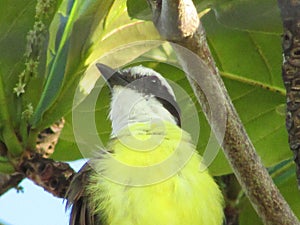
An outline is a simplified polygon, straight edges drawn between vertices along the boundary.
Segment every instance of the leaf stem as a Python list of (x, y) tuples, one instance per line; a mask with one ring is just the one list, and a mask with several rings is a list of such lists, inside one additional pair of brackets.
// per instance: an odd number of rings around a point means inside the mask
[(10, 152), (12, 156), (19, 156), (22, 152), (22, 148), (21, 144), (18, 139), (14, 130), (8, 110), (7, 105), (8, 107), (8, 103), (6, 99), (4, 87), (2, 78), (3, 74), (0, 74), (0, 106), (1, 104), (0, 111), (0, 120), (2, 132), (3, 141), (7, 147), (9, 154)]
[(0, 174), (10, 174), (14, 172), (15, 170), (12, 164), (8, 162), (4, 162), (0, 161)]
[(219, 71), (219, 74), (223, 77), (238, 81), (243, 83), (258, 87), (268, 90), (273, 92), (278, 93), (284, 96), (286, 95), (286, 91), (282, 88), (267, 84), (262, 82), (247, 78), (239, 76), (235, 74), (230, 73), (222, 71)]
[(36, 143), (37, 137), (39, 133), (39, 130), (34, 128), (35, 129), (30, 129), (30, 132), (27, 139), (26, 145), (26, 149), (30, 151), (35, 151), (36, 147)]

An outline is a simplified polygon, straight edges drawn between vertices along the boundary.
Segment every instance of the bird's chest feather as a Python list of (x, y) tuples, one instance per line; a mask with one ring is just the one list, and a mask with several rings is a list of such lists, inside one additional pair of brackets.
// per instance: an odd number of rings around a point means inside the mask
[(168, 179), (159, 183), (147, 186), (137, 187), (125, 186), (121, 184), (113, 183), (104, 180), (100, 186), (102, 191), (98, 207), (100, 211), (104, 212), (107, 225), (181, 225), (185, 224), (190, 225), (218, 225), (222, 224), (222, 207), (220, 191), (212, 179), (207, 172), (199, 172), (195, 167), (196, 165), (187, 164), (179, 173)]
[[(114, 154), (112, 158), (102, 159), (95, 171), (105, 171), (105, 175), (96, 172), (91, 178), (93, 185), (90, 185), (89, 193), (92, 198), (92, 207), (102, 213), (106, 225), (181, 225), (185, 224), (190, 225), (220, 225), (222, 220), (221, 194), (216, 184), (206, 171), (199, 172), (201, 157), (196, 153), (192, 144), (190, 144), (189, 139), (184, 133), (169, 132), (167, 136), (162, 139), (159, 135), (150, 137), (150, 138), (141, 133), (133, 138), (143, 139), (144, 146), (138, 146), (133, 149), (132, 142), (137, 143), (137, 141), (128, 139), (121, 141), (119, 140), (113, 143)], [(146, 149), (148, 139), (150, 148)]]

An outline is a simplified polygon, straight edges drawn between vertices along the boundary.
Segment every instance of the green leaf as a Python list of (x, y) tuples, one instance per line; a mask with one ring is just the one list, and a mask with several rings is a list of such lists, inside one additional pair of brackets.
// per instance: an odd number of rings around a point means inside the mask
[[(56, 27), (51, 26), (52, 33), (57, 26), (57, 33), (54, 33), (56, 42), (53, 41), (54, 35), (50, 36), (50, 53), (48, 53), (48, 61), (47, 65), (51, 67), (48, 70), (47, 79), (45, 85), (41, 98), (31, 121), (31, 126), (36, 127), (38, 122), (40, 122), (44, 113), (51, 105), (57, 96), (58, 96), (62, 86), (66, 71), (67, 70), (66, 65), (68, 61), (67, 57), (71, 55), (70, 51), (75, 54), (71, 56), (77, 59), (76, 63), (81, 59), (79, 49), (81, 50), (85, 43), (82, 38), (78, 46), (74, 45), (73, 48), (78, 50), (73, 52), (69, 45), (74, 35), (76, 27), (75, 24), (79, 22), (83, 19), (86, 15), (91, 13), (89, 7), (95, 6), (93, 1), (86, 1), (82, 2), (76, 1), (74, 3), (71, 1), (66, 1), (62, 3), (61, 7), (57, 16), (54, 20)], [(80, 37), (86, 38), (89, 32), (90, 24), (84, 24), (87, 29), (80, 31), (85, 31), (80, 35), (77, 36)], [(61, 16), (63, 13), (67, 21), (61, 18)], [(60, 18), (60, 22), (61, 23), (57, 24), (58, 16)], [(53, 42), (55, 46), (53, 50)]]
[(0, 176), (2, 172), (2, 174), (10, 174), (14, 172), (15, 170), (13, 166), (8, 160), (6, 157), (4, 157), (0, 156)]
[(1, 173), (4, 174), (10, 174), (14, 172), (15, 170), (13, 166), (9, 163), (3, 162), (0, 161), (0, 175)]
[(282, 28), (279, 9), (277, 5), (277, 1), (275, 0), (225, 0), (222, 1), (216, 0), (212, 1), (208, 1), (211, 5), (214, 10), (218, 20), (223, 25), (241, 30), (256, 31), (267, 33), (273, 33), (282, 34)]
[(56, 13), (50, 25), (49, 30), (49, 39), (47, 53), (47, 61), (46, 70), (47, 68), (46, 74), (50, 74), (50, 70), (52, 67), (56, 56), (57, 56), (59, 49), (60, 46), (64, 44), (63, 41), (63, 35), (65, 34), (65, 30), (67, 25), (74, 2), (73, 0), (68, 0), (70, 1), (64, 0), (61, 4)]
[[(0, 60), (0, 65), (3, 76), (3, 80), (5, 84), (5, 91), (7, 94), (7, 99), (11, 104), (8, 105), (10, 114), (12, 115), (14, 124), (19, 118), (17, 105), (20, 105), (20, 100), (16, 98), (13, 89), (18, 81), (18, 75), (25, 69), (25, 60), (24, 53), (26, 52), (27, 34), (33, 27), (35, 19), (36, 6), (37, 2), (33, 0), (26, 1), (14, 0), (12, 1), (5, 0), (1, 1), (0, 14), (0, 53), (1, 51)], [(44, 69), (43, 68), (45, 58), (42, 53), (40, 60), (38, 72), (38, 76), (30, 79), (29, 83), (26, 83), (25, 92), (22, 98), (23, 104), (21, 105), (25, 106), (29, 103), (36, 105), (40, 95), (42, 86)], [(43, 21), (46, 27), (49, 25), (53, 15), (50, 13), (47, 18)], [(54, 12), (61, 0), (57, 0), (51, 4), (53, 5), (52, 9)], [(40, 50), (44, 53), (43, 49)]]
[[(110, 62), (105, 63), (112, 63), (117, 66), (120, 66), (125, 64), (149, 50), (149, 48), (145, 46), (146, 50), (142, 51), (142, 44), (136, 44), (136, 42), (148, 41), (155, 40), (160, 40), (160, 37), (154, 26), (152, 22), (141, 21), (141, 20), (130, 19), (126, 10), (126, 2), (122, 0), (118, 0), (112, 7), (109, 13), (105, 22), (105, 29), (101, 30), (101, 33), (98, 31), (94, 33), (93, 41), (93, 45), (91, 48), (91, 54), (85, 63), (89, 64), (97, 60), (104, 55), (108, 54), (111, 55), (113, 50), (120, 48), (130, 48), (136, 45), (141, 50), (134, 50), (133, 48), (131, 53), (127, 53), (127, 57), (131, 57), (125, 61), (123, 57), (121, 60), (118, 59), (119, 56), (114, 58), (110, 56), (111, 57)], [(119, 60), (120, 62), (116, 63), (112, 62), (115, 60)]]
[(25, 67), (23, 55), (24, 55), (26, 46), (26, 37), (27, 33), (32, 27), (34, 22), (35, 8), (35, 1), (33, 0), (26, 1), (18, 0), (3, 0), (2, 2), (1, 0), (0, 15), (0, 70), (3, 82), (5, 85), (3, 86), (5, 95), (6, 101), (11, 103), (6, 105), (6, 106), (14, 124), (17, 117), (17, 108), (16, 110), (17, 100), (14, 93), (13, 95), (13, 90), (18, 80), (18, 76)]
[[(105, 143), (106, 143), (109, 137), (111, 129), (110, 130), (111, 122), (107, 119), (108, 115), (108, 109), (110, 98), (109, 94), (109, 90), (106, 86), (101, 91), (97, 100), (94, 108), (90, 108), (91, 106), (90, 104), (93, 93), (87, 96), (81, 104), (76, 107), (76, 113), (74, 117), (73, 117), (72, 113), (68, 113), (65, 118), (65, 125), (63, 129), (57, 146), (55, 152), (52, 157), (58, 160), (67, 160), (69, 161), (87, 157), (88, 151), (96, 150), (99, 146), (92, 146), (91, 150), (91, 144), (88, 140), (91, 135), (98, 135), (97, 133), (92, 133), (91, 128), (87, 122), (87, 118), (95, 118), (95, 123), (99, 129), (99, 138)], [(80, 131), (86, 131), (87, 133), (86, 145), (87, 145), (86, 149), (79, 150), (78, 146), (82, 147), (84, 143), (79, 143), (79, 139), (75, 140), (74, 132), (76, 134), (78, 126)], [(77, 118), (81, 121), (75, 121), (77, 126), (73, 126), (73, 119)]]
[[(25, 57), (24, 55), (28, 48), (27, 44), (28, 40), (27, 34), (33, 28), (35, 19), (36, 7), (37, 1), (21, 1), (17, 0), (9, 1), (5, 0), (1, 2), (0, 14), (0, 51), (1, 53), (0, 58), (1, 78), (3, 82), (2, 89), (2, 103), (6, 101), (7, 113), (9, 116), (2, 120), (0, 123), (6, 123), (6, 125), (2, 132), (7, 146), (10, 152), (14, 155), (18, 155), (22, 150), (18, 139), (23, 139), (23, 146), (26, 145), (27, 125), (25, 120), (21, 121), (22, 113), (26, 108), (28, 104), (35, 106), (37, 104), (41, 91), (42, 83), (44, 78), (43, 73), (44, 73), (43, 66), (45, 62), (45, 58), (44, 56), (45, 50), (43, 45), (40, 50), (42, 53), (40, 56), (39, 61), (38, 74), (28, 80), (24, 81), (25, 91), (21, 97), (17, 97), (13, 90), (13, 89), (18, 82), (19, 76), (26, 66), (25, 63)], [(43, 20), (43, 24), (47, 27), (51, 21), (53, 14), (50, 13), (55, 10), (60, 1), (58, 0), (51, 3), (52, 6), (47, 16)], [(2, 111), (6, 110), (3, 104)], [(45, 40), (47, 40), (47, 36), (46, 34)]]
[(216, 22), (212, 13), (203, 17), (203, 23), (206, 29), (209, 44), (212, 52), (229, 93), (234, 104), (258, 153), (266, 166), (270, 166), (290, 157), (291, 155), (287, 142), (288, 138), (285, 128), (285, 114), (282, 109), (285, 102), (285, 92), (281, 78), (281, 65), (282, 61), (281, 50), (281, 38), (279, 34), (261, 33), (252, 32), (241, 30), (231, 29)]
[(0, 64), (2, 72), (5, 76), (4, 77), (4, 82), (8, 85), (7, 89), (12, 89), (17, 79), (17, 76), (20, 71), (20, 65), (18, 65), (18, 62), (22, 61), (23, 55), (25, 52), (26, 40), (26, 36), (29, 29), (33, 26), (35, 11), (35, 1), (33, 0), (26, 1), (18, 0), (4, 0), (1, 1), (0, 14), (0, 56)]
[(127, 0), (127, 5), (128, 13), (130, 17), (139, 19), (144, 20), (151, 20), (152, 18), (152, 13), (150, 8), (146, 1), (140, 0)]
[[(5, 93), (3, 79), (3, 75), (0, 69), (0, 103), (2, 107), (0, 107), (0, 122), (1, 138), (2, 140), (5, 144), (9, 152), (14, 156), (18, 156), (20, 155), (22, 151), (22, 147), (20, 142), (19, 141), (17, 136), (14, 131), (11, 115), (9, 114), (8, 107), (9, 103), (7, 100)], [(6, 165), (4, 165), (5, 169)]]

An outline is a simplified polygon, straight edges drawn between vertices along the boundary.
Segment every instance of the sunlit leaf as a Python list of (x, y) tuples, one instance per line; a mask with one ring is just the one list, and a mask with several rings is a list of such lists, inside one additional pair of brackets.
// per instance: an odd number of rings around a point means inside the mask
[(140, 0), (127, 0), (127, 3), (128, 13), (131, 17), (144, 20), (151, 20), (152, 18), (152, 13), (150, 8), (146, 1)]
[[(72, 83), (76, 78), (78, 81), (78, 74), (82, 73), (84, 62), (82, 57), (87, 57), (87, 48), (90, 44), (88, 40), (90, 32), (93, 32), (93, 28), (95, 27), (95, 23), (99, 23), (107, 13), (104, 6), (106, 5), (110, 6), (111, 2), (107, 1), (89, 1), (75, 1), (72, 5), (72, 1), (63, 2), (61, 6), (63, 9), (58, 12), (55, 22), (57, 27), (57, 32), (52, 35), (53, 40), (55, 36), (55, 43), (52, 39), (50, 42), (52, 48), (54, 43), (54, 49), (51, 49), (48, 55), (50, 58), (47, 64), (51, 67), (48, 70), (47, 80), (39, 103), (31, 122), (33, 127), (37, 126), (46, 110), (51, 106), (57, 97), (58, 97), (62, 87), (66, 83)], [(42, 124), (49, 125), (53, 121), (49, 121), (45, 117)], [(55, 28), (52, 25), (52, 32)], [(67, 22), (62, 18), (67, 18)], [(70, 75), (73, 79), (69, 80)], [(58, 16), (61, 20), (57, 19)], [(53, 119), (56, 116), (52, 116)], [(61, 112), (57, 112), (59, 113), (64, 114)]]
[[(150, 39), (159, 38), (152, 25), (152, 30), (149, 30), (151, 27), (149, 22), (148, 27), (143, 33), (142, 29), (145, 28), (142, 21), (131, 21), (127, 14), (125, 2), (118, 0), (112, 6), (112, 1), (94, 1), (90, 6), (85, 8), (86, 12), (80, 16), (76, 16), (77, 20), (72, 24), (74, 27), (66, 44), (72, 46), (61, 48), (59, 55), (55, 51), (55, 41), (50, 41), (52, 44), (52, 49), (48, 55), (52, 57), (61, 57), (66, 61), (64, 65), (63, 60), (49, 61), (53, 71), (49, 70), (52, 75), (53, 73), (53, 78), (48, 78), (49, 82), (40, 103), (33, 120), (33, 124), (40, 120), (39, 126), (43, 127), (54, 121), (71, 110), (75, 91), (79, 82), (87, 67), (92, 63), (110, 50), (136, 41), (145, 40), (149, 34)], [(127, 61), (136, 57), (142, 53), (136, 52), (131, 52), (127, 57)], [(60, 20), (56, 19), (57, 26), (59, 26)], [(40, 119), (46, 109), (42, 122)], [(55, 96), (51, 95), (56, 89)], [(53, 35), (57, 40), (57, 33)], [(141, 48), (137, 51), (146, 51)], [(87, 7), (88, 2), (83, 5)], [(94, 81), (88, 85), (92, 86)], [(61, 82), (62, 76), (63, 74), (63, 82)], [(57, 84), (57, 88), (54, 84)]]

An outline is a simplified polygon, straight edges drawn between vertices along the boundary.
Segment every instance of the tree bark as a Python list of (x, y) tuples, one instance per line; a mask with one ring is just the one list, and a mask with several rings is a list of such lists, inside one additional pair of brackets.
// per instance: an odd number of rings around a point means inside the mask
[(296, 171), (298, 182), (298, 187), (300, 190), (300, 121), (299, 117), (300, 113), (300, 1), (288, 0), (278, 0), (278, 4), (281, 11), (281, 15), (283, 23), (284, 33), (282, 42), (282, 46), (284, 55), (284, 60), (282, 68), (282, 76), (286, 90), (287, 94), (287, 99), (286, 97), (287, 105), (286, 122), (286, 126), (289, 136), (289, 142), (290, 148), (294, 154), (294, 159), (296, 166)]

